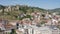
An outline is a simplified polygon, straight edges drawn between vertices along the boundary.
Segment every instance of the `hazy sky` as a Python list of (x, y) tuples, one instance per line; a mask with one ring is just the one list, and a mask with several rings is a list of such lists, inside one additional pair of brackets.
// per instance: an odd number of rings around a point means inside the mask
[(60, 0), (0, 0), (0, 4), (5, 5), (16, 5), (14, 4), (26, 5), (38, 7), (46, 9), (49, 9), (60, 8)]

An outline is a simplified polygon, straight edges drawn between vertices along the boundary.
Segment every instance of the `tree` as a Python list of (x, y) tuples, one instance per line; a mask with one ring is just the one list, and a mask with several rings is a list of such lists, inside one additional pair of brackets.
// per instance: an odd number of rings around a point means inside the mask
[(1, 5), (0, 4), (0, 9), (2, 9), (2, 14), (4, 14), (4, 12), (5, 6)]
[(10, 34), (17, 34), (15, 30), (16, 29), (12, 29)]
[(36, 26), (41, 27), (41, 25), (45, 24), (45, 22), (43, 21), (39, 23), (38, 22)]
[(39, 23), (41, 24), (45, 24), (45, 22), (43, 21), (41, 22)]
[(27, 15), (23, 17), (19, 17), (20, 21), (21, 20), (25, 18), (30, 18), (30, 20), (32, 16), (31, 15)]

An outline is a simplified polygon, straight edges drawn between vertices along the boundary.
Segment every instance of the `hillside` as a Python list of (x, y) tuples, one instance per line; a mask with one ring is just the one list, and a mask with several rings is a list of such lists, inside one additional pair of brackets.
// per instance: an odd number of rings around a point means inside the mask
[[(3, 6), (3, 5), (0, 5), (0, 18), (3, 18), (3, 19), (12, 19), (12, 20), (20, 19), (18, 17), (22, 13), (27, 14), (34, 12), (34, 11), (46, 12), (47, 10), (38, 7), (25, 6), (25, 5), (11, 5), (10, 8), (9, 8), (9, 6)], [(11, 10), (11, 11), (4, 11), (7, 8), (8, 9), (9, 8), (9, 10), (10, 10), (10, 8), (13, 8), (14, 10)], [(16, 6), (20, 6), (18, 7), (19, 9), (18, 10), (15, 9), (16, 8)], [(2, 11), (1, 11), (2, 8)], [(8, 8), (7, 7), (8, 7)]]
[[(9, 19), (14, 20), (20, 19), (18, 17), (19, 15), (24, 13), (25, 14), (30, 14), (35, 11), (45, 12), (49, 11), (50, 13), (57, 12), (58, 12), (60, 16), (60, 8), (52, 9), (53, 10), (48, 10), (41, 8), (37, 7), (33, 7), (25, 5), (16, 5), (6, 6), (0, 5), (0, 18), (7, 19), (11, 20)], [(18, 6), (18, 9), (16, 11), (16, 6)], [(2, 12), (1, 10), (2, 8)], [(8, 8), (8, 12), (7, 10)], [(6, 10), (5, 11), (5, 9), (6, 9)], [(14, 10), (11, 10), (12, 9)]]
[(59, 15), (60, 15), (60, 8), (56, 8), (56, 9), (47, 10), (52, 13), (55, 12)]
[(56, 9), (49, 10), (55, 12), (60, 12), (60, 8), (56, 8)]

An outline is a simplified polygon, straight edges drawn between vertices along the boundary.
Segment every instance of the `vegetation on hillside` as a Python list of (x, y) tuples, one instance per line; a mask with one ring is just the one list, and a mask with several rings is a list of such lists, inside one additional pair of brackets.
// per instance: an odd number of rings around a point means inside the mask
[[(19, 5), (19, 10), (17, 11), (13, 11), (9, 12), (11, 11), (5, 12), (4, 10), (7, 6), (0, 5), (0, 11), (2, 9), (4, 11), (0, 12), (0, 18), (7, 19), (13, 19), (11, 20), (15, 19), (13, 20), (18, 19), (19, 21), (20, 18), (18, 18), (19, 14), (23, 13), (26, 14), (30, 14), (35, 11), (45, 12), (50, 11), (52, 12), (54, 10), (48, 10), (37, 7), (25, 6)], [(60, 10), (57, 9), (57, 10), (55, 9), (56, 12), (58, 10), (60, 12)], [(25, 15), (24, 18), (26, 17)], [(22, 19), (23, 18), (21, 18), (21, 19)]]

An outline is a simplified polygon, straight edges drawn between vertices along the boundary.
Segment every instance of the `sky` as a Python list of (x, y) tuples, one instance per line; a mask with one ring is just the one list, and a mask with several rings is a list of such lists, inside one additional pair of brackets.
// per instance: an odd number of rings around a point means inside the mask
[(60, 8), (60, 0), (0, 0), (0, 4), (3, 5), (16, 5), (17, 4), (22, 5), (26, 5), (31, 6), (38, 7), (46, 9), (51, 9)]

